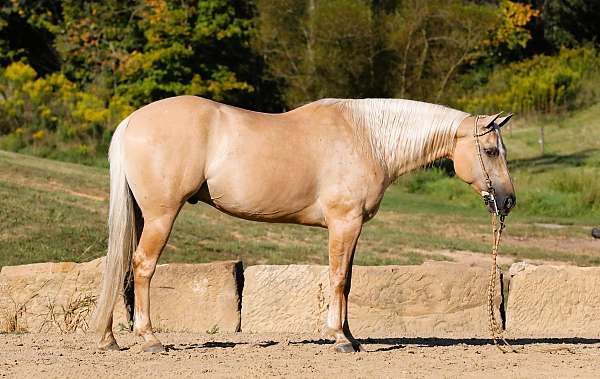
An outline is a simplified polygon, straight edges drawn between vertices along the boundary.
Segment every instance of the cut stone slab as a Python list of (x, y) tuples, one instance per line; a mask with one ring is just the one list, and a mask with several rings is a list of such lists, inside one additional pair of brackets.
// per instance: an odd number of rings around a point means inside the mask
[[(349, 324), (354, 335), (358, 337), (400, 337), (405, 336), (465, 338), (478, 337), (488, 337), (487, 294), (488, 270), (454, 263), (438, 262), (429, 262), (419, 266), (388, 266), (368, 267), (354, 266), (352, 288), (349, 298)], [(242, 310), (242, 332), (298, 332), (323, 333), (329, 299), (328, 268), (324, 266), (291, 265), (287, 266), (251, 266), (244, 271), (245, 281)], [(498, 293), (495, 299), (496, 309), (500, 309), (501, 297)], [(499, 277), (496, 285), (502, 288)]]
[[(40, 263), (16, 266), (4, 266), (0, 273), (0, 331), (8, 332), (12, 331), (25, 332), (71, 332), (88, 330), (90, 320), (95, 304), (96, 295), (100, 284), (103, 258), (80, 264), (71, 262), (51, 263)], [(114, 325), (127, 325), (125, 309), (122, 300), (117, 302)]]
[[(79, 264), (71, 262), (35, 264), (3, 267), (0, 273), (0, 331), (63, 332), (87, 331), (94, 307), (103, 271), (103, 257), (93, 261)], [(234, 332), (240, 329), (240, 314), (241, 262), (217, 262), (208, 264), (170, 264), (158, 266), (151, 285), (151, 315), (155, 329), (165, 331), (188, 331), (192, 332), (221, 331)], [(113, 325), (116, 330), (127, 329), (126, 313), (122, 298), (117, 303)]]
[(240, 330), (240, 318), (242, 275), (242, 264), (238, 261), (227, 261), (203, 264), (167, 264), (157, 266), (156, 272), (151, 284), (151, 315), (154, 327), (156, 331), (199, 332), (235, 332)]
[(546, 265), (538, 266), (529, 265), (514, 274), (510, 281), (507, 309), (507, 335), (513, 338), (530, 338), (569, 337), (600, 338), (600, 268), (594, 267), (556, 266)]

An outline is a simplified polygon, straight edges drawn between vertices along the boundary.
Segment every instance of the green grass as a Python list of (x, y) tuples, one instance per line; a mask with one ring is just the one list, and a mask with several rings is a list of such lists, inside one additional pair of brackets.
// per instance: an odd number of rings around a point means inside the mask
[[(510, 156), (510, 164), (517, 191), (518, 205), (509, 218), (500, 254), (516, 260), (562, 261), (580, 265), (600, 265), (600, 243), (589, 236), (589, 228), (600, 220), (600, 104), (565, 117), (521, 120), (504, 133)], [(103, 255), (106, 247), (106, 224), (108, 174), (106, 168), (85, 166), (0, 151), (0, 266), (47, 261), (86, 261)], [(388, 190), (378, 215), (365, 226), (354, 263), (364, 265), (401, 264), (419, 264), (426, 260), (461, 260), (455, 252), (466, 251), (479, 253), (486, 260), (490, 247), (489, 217), (477, 195), (458, 179), (449, 177), (440, 170), (422, 170), (403, 178)], [(266, 263), (275, 264), (303, 263), (327, 264), (327, 233), (324, 229), (290, 225), (256, 223), (233, 218), (202, 204), (185, 206), (176, 223), (174, 230), (160, 262), (207, 262), (215, 260), (242, 259), (246, 265)], [(537, 143), (538, 125), (545, 123), (547, 156), (540, 157)], [(557, 229), (546, 227), (538, 223), (562, 224)]]

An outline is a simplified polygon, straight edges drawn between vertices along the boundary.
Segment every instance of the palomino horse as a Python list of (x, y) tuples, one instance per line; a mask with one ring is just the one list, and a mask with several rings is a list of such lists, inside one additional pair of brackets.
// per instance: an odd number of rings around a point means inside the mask
[(443, 106), (407, 100), (379, 99), (350, 100), (328, 99), (317, 101), (283, 114), (265, 114), (245, 110), (196, 97), (184, 96), (162, 100), (141, 108), (121, 122), (114, 134), (110, 148), (110, 182), (109, 241), (103, 282), (95, 316), (97, 329), (101, 335), (99, 349), (118, 349), (112, 330), (112, 315), (116, 300), (123, 289), (124, 280), (132, 264), (134, 287), (134, 331), (144, 339), (143, 350), (152, 352), (163, 351), (163, 346), (153, 334), (149, 311), (150, 307), (149, 288), (155, 267), (169, 236), (174, 221), (185, 202), (201, 201), (233, 216), (256, 221), (290, 223), (323, 227), (329, 230), (329, 262), (330, 300), (326, 325), (330, 335), (335, 338), (335, 350), (342, 352), (360, 350), (348, 327), (347, 301), (350, 290), (353, 257), (363, 223), (374, 217), (387, 187), (400, 175), (443, 157), (453, 159), (457, 176), (483, 194), (493, 191), (500, 214), (507, 214), (515, 203), (514, 189), (507, 168), (505, 151), (499, 129), (511, 116), (475, 116)]

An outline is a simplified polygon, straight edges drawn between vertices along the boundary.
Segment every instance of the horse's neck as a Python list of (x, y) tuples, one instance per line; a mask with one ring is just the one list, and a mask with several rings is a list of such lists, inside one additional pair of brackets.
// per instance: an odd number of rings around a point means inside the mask
[(449, 155), (453, 147), (457, 130), (461, 122), (469, 114), (439, 105), (406, 100), (386, 99), (365, 99), (363, 100), (345, 100), (340, 102), (341, 108), (356, 129), (359, 142), (369, 148), (373, 156), (382, 166), (392, 180), (409, 171), (426, 165), (435, 160)]

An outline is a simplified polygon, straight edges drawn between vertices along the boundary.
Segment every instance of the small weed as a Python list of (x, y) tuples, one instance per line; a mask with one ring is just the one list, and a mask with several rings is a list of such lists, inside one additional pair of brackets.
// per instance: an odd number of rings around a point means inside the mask
[(45, 319), (40, 328), (40, 332), (48, 325), (52, 325), (58, 329), (62, 333), (72, 333), (78, 330), (87, 331), (89, 326), (87, 321), (91, 314), (96, 302), (96, 297), (90, 294), (80, 293), (74, 298), (70, 299), (65, 306), (60, 306), (60, 310), (56, 305), (55, 299), (48, 298), (47, 311), (45, 315)]
[(119, 333), (129, 333), (133, 328), (133, 321), (128, 321), (127, 325), (121, 322), (117, 324), (116, 331)]
[(17, 301), (14, 295), (14, 291), (11, 286), (7, 285), (0, 287), (0, 295), (10, 300), (11, 307), (6, 307), (0, 311), (0, 333), (23, 333), (28, 332), (28, 329), (25, 317), (27, 313), (27, 307), (29, 303), (39, 295), (39, 291), (49, 283), (49, 281), (45, 281), (42, 285), (27, 298), (21, 301)]
[(214, 324), (213, 327), (207, 330), (206, 329), (206, 333), (210, 335), (214, 335), (218, 333), (219, 333), (219, 329), (218, 325)]

